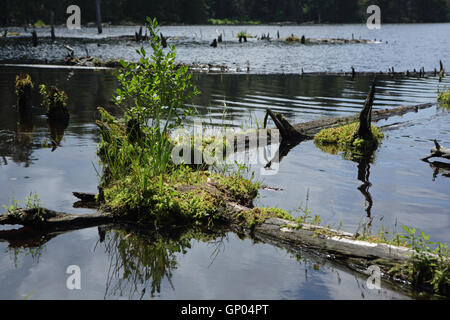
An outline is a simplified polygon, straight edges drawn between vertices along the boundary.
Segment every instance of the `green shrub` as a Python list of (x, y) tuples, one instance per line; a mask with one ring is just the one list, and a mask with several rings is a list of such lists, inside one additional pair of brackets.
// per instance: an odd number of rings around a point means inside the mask
[(47, 116), (52, 120), (60, 120), (67, 121), (69, 118), (69, 112), (67, 106), (67, 102), (68, 98), (66, 93), (62, 90), (60, 90), (56, 87), (52, 85), (49, 89), (44, 85), (40, 85), (40, 93), (42, 97), (42, 101), (41, 106), (45, 108)]
[(450, 109), (450, 89), (447, 89), (445, 86), (443, 90), (443, 91), (438, 90), (438, 96), (437, 101), (438, 101), (440, 106), (447, 109)]

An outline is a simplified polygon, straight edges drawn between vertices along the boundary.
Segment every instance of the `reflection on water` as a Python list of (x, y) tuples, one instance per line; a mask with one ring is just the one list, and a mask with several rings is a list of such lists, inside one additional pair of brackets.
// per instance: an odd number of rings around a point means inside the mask
[[(231, 232), (209, 240), (190, 235), (170, 237), (154, 234), (140, 235), (118, 228), (98, 230), (93, 228), (54, 236), (27, 233), (29, 239), (23, 238), (24, 230), (1, 230), (2, 237), (8, 231), (9, 243), (0, 243), (0, 250), (17, 248), (16, 254), (0, 254), (0, 298), (20, 298), (35, 290), (35, 298), (140, 298), (145, 288), (144, 298), (191, 298), (208, 299), (217, 298), (256, 299), (406, 298), (388, 288), (381, 292), (368, 291), (363, 278), (317, 257), (303, 252), (299, 262), (294, 256), (272, 246), (240, 239)], [(354, 233), (362, 216), (373, 219), (375, 229), (380, 222), (389, 227), (397, 220), (409, 226), (418, 226), (438, 241), (450, 241), (448, 169), (433, 162), (434, 167), (419, 160), (427, 155), (437, 136), (444, 147), (450, 145), (448, 112), (431, 108), (378, 123), (383, 126), (400, 123), (387, 132), (373, 163), (348, 161), (337, 155), (321, 152), (311, 140), (279, 151), (281, 160), (277, 175), (259, 177), (265, 185), (282, 189), (278, 191), (269, 188), (260, 192), (256, 205), (281, 207), (286, 210), (295, 210), (309, 192), (308, 206), (314, 214), (320, 215), (324, 223), (335, 226), (342, 220), (344, 230)], [(0, 68), (0, 204), (8, 204), (12, 197), (22, 200), (32, 192), (37, 193), (44, 206), (57, 211), (84, 213), (90, 210), (72, 207), (74, 202), (73, 191), (96, 192), (98, 183), (96, 149), (98, 135), (95, 123), (97, 105), (108, 107), (117, 82), (109, 71), (100, 71)], [(363, 104), (372, 79), (365, 77), (348, 78), (283, 75), (194, 75), (193, 79), (202, 93), (194, 102), (202, 118), (216, 126), (229, 125), (246, 129), (262, 123), (267, 106), (293, 123), (358, 113)], [(20, 118), (15, 108), (14, 80), (16, 74), (24, 71), (30, 74), (35, 84), (56, 85), (68, 94), (68, 105), (71, 115), (69, 126), (56, 127), (48, 123), (36, 92), (32, 96), (31, 116)], [(407, 79), (383, 77), (379, 79), (374, 109), (435, 101), (438, 78)], [(83, 292), (70, 292), (64, 287), (67, 265), (79, 264), (85, 275)], [(43, 248), (35, 255), (22, 251), (26, 247)], [(259, 174), (258, 167), (252, 166), (252, 170)], [(450, 84), (447, 77), (441, 85)]]
[[(333, 263), (316, 253), (300, 248), (291, 253), (265, 244), (254, 243), (249, 239), (239, 239), (235, 234), (220, 230), (212, 232), (195, 229), (176, 230), (170, 234), (160, 234), (155, 231), (145, 231), (127, 226), (102, 226), (95, 228), (59, 235), (57, 239), (41, 244), (24, 242), (20, 245), (10, 245), (0, 257), (0, 264), (6, 267), (0, 270), (0, 280), (10, 291), (0, 290), (0, 298), (18, 298), (31, 295), (32, 299), (58, 298), (150, 299), (158, 298), (169, 299), (318, 299), (409, 299), (386, 283), (381, 290), (369, 290), (366, 285), (366, 277)], [(81, 290), (69, 290), (65, 289), (67, 265), (77, 264), (81, 271)], [(59, 249), (62, 245), (71, 255), (64, 255)], [(16, 274), (25, 275), (13, 281), (4, 279), (14, 279)]]
[(112, 228), (107, 230), (104, 241), (105, 251), (109, 258), (109, 264), (105, 294), (105, 298), (111, 296), (127, 296), (131, 299), (138, 297), (142, 299), (146, 293), (152, 298), (161, 293), (161, 286), (164, 279), (168, 282), (171, 288), (175, 290), (172, 280), (174, 270), (177, 268), (177, 255), (187, 253), (193, 239), (204, 242), (214, 242), (218, 251), (225, 234), (219, 231), (206, 233), (195, 229), (191, 229), (165, 236), (154, 232), (143, 234), (133, 229), (126, 229)]
[(431, 162), (426, 161), (429, 165), (430, 167), (433, 171), (433, 180), (434, 182), (439, 175), (440, 175), (444, 177), (450, 177), (450, 163), (446, 162), (435, 161)]
[(358, 178), (362, 183), (358, 188), (358, 189), (362, 194), (365, 198), (367, 203), (366, 211), (368, 219), (369, 218), (371, 218), (371, 211), (373, 204), (372, 196), (371, 195), (369, 191), (371, 184), (369, 180), (370, 174), (370, 160), (366, 159), (360, 159), (358, 165)]

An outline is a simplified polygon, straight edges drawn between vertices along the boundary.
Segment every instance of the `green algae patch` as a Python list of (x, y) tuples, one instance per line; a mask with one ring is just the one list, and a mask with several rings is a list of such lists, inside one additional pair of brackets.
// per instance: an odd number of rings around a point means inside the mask
[(378, 127), (371, 125), (372, 139), (368, 140), (357, 138), (357, 134), (359, 123), (356, 122), (335, 128), (323, 129), (314, 137), (314, 144), (320, 149), (325, 152), (333, 154), (338, 154), (339, 152), (343, 152), (345, 156), (356, 157), (356, 158), (365, 156), (374, 152), (385, 136)]
[(257, 226), (263, 224), (267, 220), (271, 218), (278, 218), (290, 221), (295, 221), (295, 219), (288, 213), (282, 209), (278, 208), (254, 208), (250, 210), (245, 210), (235, 213), (235, 217), (239, 226), (252, 230)]
[[(96, 122), (100, 129), (102, 138), (99, 144), (98, 153), (104, 167), (101, 186), (104, 200), (103, 209), (117, 216), (144, 222), (150, 222), (159, 225), (182, 225), (195, 223), (208, 224), (219, 222), (225, 219), (228, 208), (226, 203), (234, 203), (244, 206), (251, 206), (253, 199), (257, 196), (259, 183), (246, 178), (238, 171), (229, 175), (225, 175), (197, 169), (184, 164), (176, 165), (169, 160), (163, 172), (156, 173), (148, 164), (153, 162), (156, 155), (152, 153), (148, 144), (152, 143), (152, 133), (141, 131), (134, 139), (129, 126), (122, 120), (117, 119), (102, 108), (99, 108), (100, 120)], [(174, 146), (173, 140), (167, 139), (168, 155)]]

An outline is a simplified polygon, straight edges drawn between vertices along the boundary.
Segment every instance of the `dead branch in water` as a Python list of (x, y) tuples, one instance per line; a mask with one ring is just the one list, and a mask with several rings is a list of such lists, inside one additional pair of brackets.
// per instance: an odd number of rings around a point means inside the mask
[(427, 157), (422, 159), (423, 161), (427, 161), (431, 158), (435, 157), (439, 157), (450, 160), (450, 149), (445, 148), (439, 145), (440, 144), (436, 141), (438, 140), (434, 140), (435, 146), (430, 151), (431, 153), (432, 154)]

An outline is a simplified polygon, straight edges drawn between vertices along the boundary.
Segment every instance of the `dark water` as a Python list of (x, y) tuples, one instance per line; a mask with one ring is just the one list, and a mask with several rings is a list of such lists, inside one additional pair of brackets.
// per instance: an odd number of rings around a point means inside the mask
[[(408, 295), (384, 286), (381, 291), (367, 289), (366, 278), (339, 267), (308, 251), (295, 255), (267, 244), (255, 244), (251, 239), (240, 239), (232, 233), (209, 236), (189, 232), (168, 237), (154, 234), (137, 235), (128, 230), (91, 228), (61, 235), (51, 239), (35, 239), (31, 242), (0, 243), (0, 298), (19, 299), (32, 294), (30, 298), (93, 298), (97, 299), (160, 298), (212, 299), (217, 298), (254, 299), (407, 299)], [(255, 204), (262, 206), (276, 206), (290, 211), (306, 203), (313, 213), (321, 215), (323, 223), (337, 227), (342, 221), (342, 229), (352, 232), (372, 218), (374, 230), (382, 225), (391, 230), (397, 225), (417, 226), (434, 239), (450, 243), (450, 226), (448, 205), (450, 198), (448, 171), (436, 173), (430, 165), (419, 160), (428, 154), (436, 137), (445, 146), (450, 145), (450, 119), (446, 111), (434, 107), (420, 112), (392, 118), (377, 125), (403, 123), (389, 129), (373, 164), (360, 164), (321, 151), (311, 142), (303, 142), (282, 159), (277, 175), (259, 176), (270, 187), (282, 187), (282, 191), (262, 191)], [(108, 105), (116, 83), (110, 71), (103, 71), (0, 68), (0, 204), (7, 204), (13, 197), (21, 201), (32, 192), (39, 194), (43, 207), (67, 212), (82, 213), (90, 210), (73, 208), (73, 191), (95, 192), (98, 180), (95, 168), (99, 166), (95, 154), (98, 134), (95, 124), (95, 106)], [(358, 112), (366, 96), (371, 79), (359, 76), (355, 81), (341, 77), (277, 75), (195, 75), (193, 79), (202, 93), (194, 102), (209, 124), (221, 126), (225, 123), (244, 128), (254, 126), (256, 119), (261, 123), (266, 107), (282, 112), (289, 121), (295, 122), (346, 115)], [(14, 107), (15, 99), (13, 82), (15, 75), (23, 71), (29, 72), (35, 84), (55, 84), (68, 93), (71, 119), (58, 148), (53, 151), (49, 143), (53, 134), (39, 105), (39, 98), (34, 96), (32, 122), (20, 127)], [(436, 78), (410, 79), (379, 78), (375, 109), (435, 101), (437, 87), (450, 84), (446, 78), (441, 85)], [(66, 290), (66, 270), (69, 265), (79, 265), (82, 273), (82, 290)], [(251, 166), (258, 173), (261, 166)], [(365, 178), (358, 177), (359, 169)], [(224, 104), (227, 111), (224, 119)]]
[[(177, 60), (186, 63), (198, 62), (224, 65), (245, 70), (249, 64), (251, 73), (300, 73), (303, 67), (305, 72), (318, 71), (350, 71), (352, 66), (358, 71), (386, 71), (392, 67), (399, 71), (403, 71), (424, 68), (429, 72), (439, 67), (439, 59), (446, 65), (450, 63), (449, 43), (450, 24), (382, 24), (380, 30), (370, 30), (364, 25), (332, 25), (292, 26), (172, 26), (161, 27), (161, 32), (169, 38), (168, 44), (177, 44)], [(118, 41), (107, 37), (134, 36), (139, 27), (104, 27), (102, 35), (97, 35), (97, 28), (83, 28), (79, 30), (69, 30), (64, 27), (56, 27), (56, 37), (72, 37), (77, 39), (65, 40), (58, 39), (52, 44), (49, 38), (50, 32), (49, 28), (38, 28), (37, 32), (40, 39), (38, 48), (32, 47), (30, 37), (30, 31), (24, 32), (23, 28), (9, 28), (9, 32), (19, 32), (21, 36), (4, 39), (0, 38), (0, 62), (43, 62), (62, 61), (67, 53), (63, 45), (67, 44), (73, 48), (76, 56), (85, 56), (87, 50), (91, 56), (103, 58), (122, 58), (128, 60), (137, 60), (135, 50), (142, 45), (132, 41)], [(364, 44), (316, 45), (287, 44), (279, 41), (260, 41), (255, 38), (268, 33), (274, 39), (278, 31), (282, 39), (293, 34), (300, 38), (303, 34), (308, 38), (351, 38), (375, 40), (380, 43)], [(256, 37), (240, 45), (236, 36), (242, 30)], [(219, 33), (224, 34), (223, 41), (216, 49), (208, 46)]]

